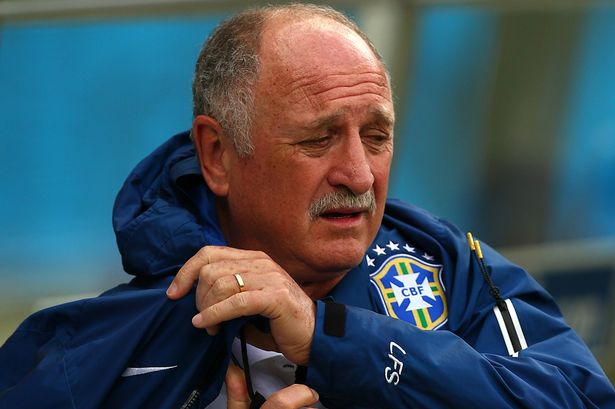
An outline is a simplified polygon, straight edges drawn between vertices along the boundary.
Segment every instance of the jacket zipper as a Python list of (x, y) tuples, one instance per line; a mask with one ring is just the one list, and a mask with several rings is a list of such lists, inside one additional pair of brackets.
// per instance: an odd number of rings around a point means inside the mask
[(192, 409), (199, 398), (201, 394), (199, 390), (195, 388), (191, 393), (188, 398), (181, 407), (180, 409)]

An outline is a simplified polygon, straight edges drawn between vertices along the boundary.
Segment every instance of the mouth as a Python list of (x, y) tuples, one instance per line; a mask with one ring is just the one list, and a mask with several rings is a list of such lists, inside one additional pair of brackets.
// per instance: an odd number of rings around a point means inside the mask
[(328, 210), (320, 214), (320, 217), (325, 219), (334, 221), (337, 220), (352, 220), (357, 219), (367, 212), (367, 209), (355, 208), (344, 208), (342, 209), (334, 209)]

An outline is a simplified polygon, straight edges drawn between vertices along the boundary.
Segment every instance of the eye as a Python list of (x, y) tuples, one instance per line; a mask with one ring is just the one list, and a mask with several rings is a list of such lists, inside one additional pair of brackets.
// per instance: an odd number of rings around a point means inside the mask
[(330, 142), (332, 137), (328, 136), (320, 136), (322, 137), (312, 138), (299, 142), (299, 145), (306, 148), (323, 148), (327, 146)]
[(379, 144), (385, 143), (389, 141), (391, 137), (387, 134), (371, 134), (373, 135), (368, 135), (363, 138), (365, 138), (370, 141)]
[(392, 140), (392, 136), (388, 133), (380, 132), (371, 132), (362, 136), (363, 143), (369, 148), (376, 151), (380, 151), (390, 146)]
[(299, 151), (308, 156), (313, 157), (317, 157), (321, 156), (327, 152), (331, 145), (333, 140), (333, 135), (322, 135), (315, 137), (309, 137), (296, 143), (295, 144)]

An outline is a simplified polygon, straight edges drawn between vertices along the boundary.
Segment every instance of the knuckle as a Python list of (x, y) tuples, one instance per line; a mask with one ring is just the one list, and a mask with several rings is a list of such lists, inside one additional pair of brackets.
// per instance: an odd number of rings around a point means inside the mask
[(209, 314), (210, 312), (212, 318), (214, 318), (217, 322), (225, 313), (225, 312), (228, 308), (225, 302), (217, 302), (219, 303), (215, 303), (209, 307)]
[(204, 309), (200, 312), (203, 318), (205, 318), (209, 320), (215, 320), (219, 313), (219, 308), (220, 308), (218, 304), (213, 304)]
[(215, 283), (215, 278), (211, 273), (209, 265), (205, 265), (200, 268), (199, 273), (199, 281), (204, 282), (208, 288), (212, 287)]
[(197, 257), (202, 259), (207, 257), (207, 253), (209, 250), (209, 246), (204, 246), (199, 249), (196, 255), (197, 255)]
[(218, 279), (211, 285), (211, 289), (210, 290), (213, 297), (217, 299), (220, 298), (224, 297), (228, 294), (229, 290), (229, 286), (227, 282), (223, 279)]
[(197, 253), (199, 259), (207, 264), (209, 264), (211, 256), (212, 248), (212, 246), (203, 246)]
[(294, 291), (294, 290), (290, 284), (291, 283), (285, 282), (284, 282), (282, 286), (277, 289), (276, 292), (277, 297), (284, 299), (289, 299), (293, 298), (292, 295)]
[(270, 257), (265, 252), (261, 251), (256, 251), (255, 254), (257, 258), (264, 259), (270, 259)]
[(186, 265), (188, 263), (186, 263), (180, 267), (176, 274), (175, 275), (174, 281), (179, 280), (181, 280), (186, 273), (187, 275), (186, 270), (187, 270)]
[(232, 299), (233, 306), (241, 311), (243, 311), (247, 309), (250, 304), (247, 293), (245, 292), (240, 292), (235, 295)]

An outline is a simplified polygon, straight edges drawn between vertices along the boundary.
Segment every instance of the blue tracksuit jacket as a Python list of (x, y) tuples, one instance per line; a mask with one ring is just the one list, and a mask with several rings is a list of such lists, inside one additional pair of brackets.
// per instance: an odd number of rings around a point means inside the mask
[[(615, 408), (615, 390), (583, 342), (566, 324), (551, 298), (527, 273), (484, 245), (484, 262), (506, 305), (507, 318), (500, 312), (463, 233), (452, 225), (417, 208), (390, 199), (379, 232), (360, 265), (350, 271), (325, 301), (317, 301), (317, 320), (305, 383), (318, 391), (323, 403), (332, 408)], [(213, 196), (201, 178), (197, 161), (186, 132), (171, 138), (136, 167), (117, 197), (113, 219), (125, 271), (136, 276), (130, 283), (119, 286), (97, 297), (39, 311), (27, 319), (0, 349), (0, 408), (203, 408), (218, 395), (228, 365), (230, 344), (246, 318), (225, 323), (215, 338), (191, 326), (191, 318), (196, 312), (193, 293), (178, 301), (169, 301), (164, 292), (178, 268), (204, 244), (225, 245), (215, 214)]]

